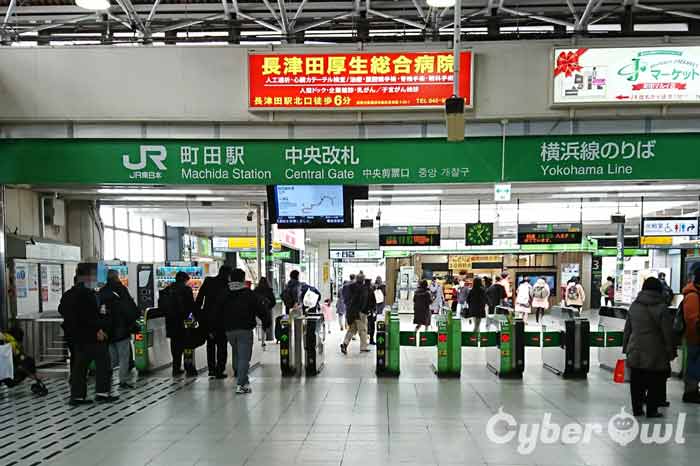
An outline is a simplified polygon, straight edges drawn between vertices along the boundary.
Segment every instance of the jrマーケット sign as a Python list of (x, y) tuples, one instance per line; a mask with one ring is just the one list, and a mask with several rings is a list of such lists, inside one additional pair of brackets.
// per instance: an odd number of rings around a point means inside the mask
[[(428, 107), (441, 107), (453, 93), (454, 57), (451, 51), (415, 52), (368, 52), (321, 54), (250, 54), (248, 62), (249, 82), (249, 109), (254, 110), (281, 109), (286, 110), (324, 108), (329, 109), (366, 109)], [(460, 55), (460, 96), (465, 98), (465, 105), (470, 108), (472, 101), (472, 51), (463, 51)]]
[(700, 103), (700, 47), (675, 46), (670, 44), (658, 47), (592, 48), (554, 48), (553, 77), (553, 104), (558, 105), (569, 105), (607, 103), (663, 104), (678, 103)]

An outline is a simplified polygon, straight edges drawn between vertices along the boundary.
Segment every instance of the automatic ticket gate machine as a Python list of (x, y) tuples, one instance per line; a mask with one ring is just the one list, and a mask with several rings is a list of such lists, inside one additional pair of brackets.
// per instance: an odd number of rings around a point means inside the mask
[(376, 324), (376, 333), (375, 337), (376, 347), (376, 375), (382, 377), (396, 377), (400, 375), (400, 318), (397, 312), (386, 310), (383, 316), (380, 316)]
[(320, 373), (325, 363), (325, 325), (322, 314), (315, 314), (304, 315), (298, 310), (294, 310), (280, 320), (281, 329), (280, 342), (280, 365), (282, 375), (290, 377), (304, 375), (314, 376)]
[(487, 317), (487, 333), (495, 333), (495, 345), (486, 347), (487, 368), (500, 378), (522, 378), (525, 360), (525, 336), (523, 319), (514, 319), (512, 309), (504, 306), (498, 306), (494, 315)]
[(315, 313), (309, 314), (304, 318), (304, 344), (303, 344), (305, 356), (305, 376), (317, 376), (322, 370), (325, 363), (325, 355), (324, 348), (326, 329), (323, 313)]
[(586, 378), (590, 367), (590, 349), (591, 343), (589, 319), (580, 317), (580, 311), (572, 308), (555, 306), (543, 320), (541, 342), (543, 366), (554, 373), (565, 378), (577, 378), (582, 379)]

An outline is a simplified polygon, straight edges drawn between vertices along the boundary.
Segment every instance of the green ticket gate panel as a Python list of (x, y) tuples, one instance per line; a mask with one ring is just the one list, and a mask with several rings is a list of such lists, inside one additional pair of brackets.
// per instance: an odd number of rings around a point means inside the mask
[(542, 348), (555, 347), (561, 347), (561, 331), (542, 331)]
[[(430, 347), (437, 346), (438, 340), (438, 332), (430, 331), (426, 331), (419, 334), (418, 342), (418, 346), (423, 347)], [(407, 346), (416, 346), (414, 345), (409, 345)]]
[(461, 374), (461, 350), (462, 346), (461, 325), (461, 319), (454, 319), (451, 313), (440, 316), (438, 320), (437, 345), (437, 365), (434, 372), (440, 377), (459, 377)]
[(487, 367), (495, 374), (502, 378), (521, 378), (524, 370), (525, 356), (525, 351), (524, 322), (520, 319), (513, 319), (512, 316), (497, 315), (488, 319), (487, 324), (488, 330), (496, 329), (498, 333), (498, 337), (496, 347), (487, 347)]
[(623, 344), (623, 336), (624, 332), (620, 331), (607, 331), (605, 335), (605, 347), (621, 347)]
[(589, 341), (590, 347), (598, 347), (600, 348), (605, 347), (605, 331), (591, 331), (589, 334)]
[(381, 376), (386, 375), (387, 371), (387, 333), (386, 322), (383, 320), (378, 320), (376, 324), (376, 334), (375, 338), (376, 346), (376, 375)]
[(400, 372), (400, 322), (398, 314), (386, 310), (384, 318), (383, 325), (385, 329), (385, 366), (382, 371), (377, 370), (377, 375), (382, 376), (398, 376)]
[(415, 331), (400, 331), (399, 338), (400, 346), (417, 346), (416, 333)]
[(140, 319), (137, 323), (139, 330), (134, 336), (134, 359), (135, 367), (138, 372), (142, 373), (147, 371), (149, 367), (148, 360), (148, 345), (150, 340), (148, 331), (146, 327), (144, 319)]
[(166, 334), (165, 312), (158, 308), (149, 308), (144, 311), (143, 318), (138, 322), (139, 330), (134, 336), (134, 361), (136, 369), (141, 373), (146, 373), (161, 369), (172, 364), (172, 359), (169, 341)]
[(462, 332), (461, 337), (462, 346), (467, 347), (479, 347), (479, 336), (478, 332), (470, 331)]
[(500, 336), (498, 331), (488, 331), (486, 332), (481, 332), (479, 336), (479, 347), (497, 347), (499, 343)]
[(524, 342), (525, 346), (534, 347), (541, 347), (541, 332), (537, 331), (538, 332), (524, 332)]

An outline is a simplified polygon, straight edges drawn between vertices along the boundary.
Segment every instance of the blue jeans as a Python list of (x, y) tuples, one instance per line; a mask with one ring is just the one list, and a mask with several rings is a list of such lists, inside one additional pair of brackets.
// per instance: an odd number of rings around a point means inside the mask
[(249, 380), (248, 375), (252, 353), (254, 338), (253, 330), (232, 330), (226, 332), (227, 338), (232, 347), (238, 385), (249, 385)]

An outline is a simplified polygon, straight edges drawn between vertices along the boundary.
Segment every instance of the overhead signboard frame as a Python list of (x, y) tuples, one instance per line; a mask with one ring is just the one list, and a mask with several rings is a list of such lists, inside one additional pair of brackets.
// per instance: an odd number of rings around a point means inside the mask
[[(453, 94), (454, 59), (453, 52), (448, 50), (432, 51), (419, 50), (415, 51), (402, 51), (323, 53), (249, 53), (247, 62), (248, 70), (248, 106), (250, 111), (291, 111), (321, 109), (346, 111), (395, 109), (400, 110), (442, 108), (446, 99)], [(464, 49), (460, 54), (460, 95), (465, 98), (465, 108), (473, 108), (474, 55), (471, 49)]]

